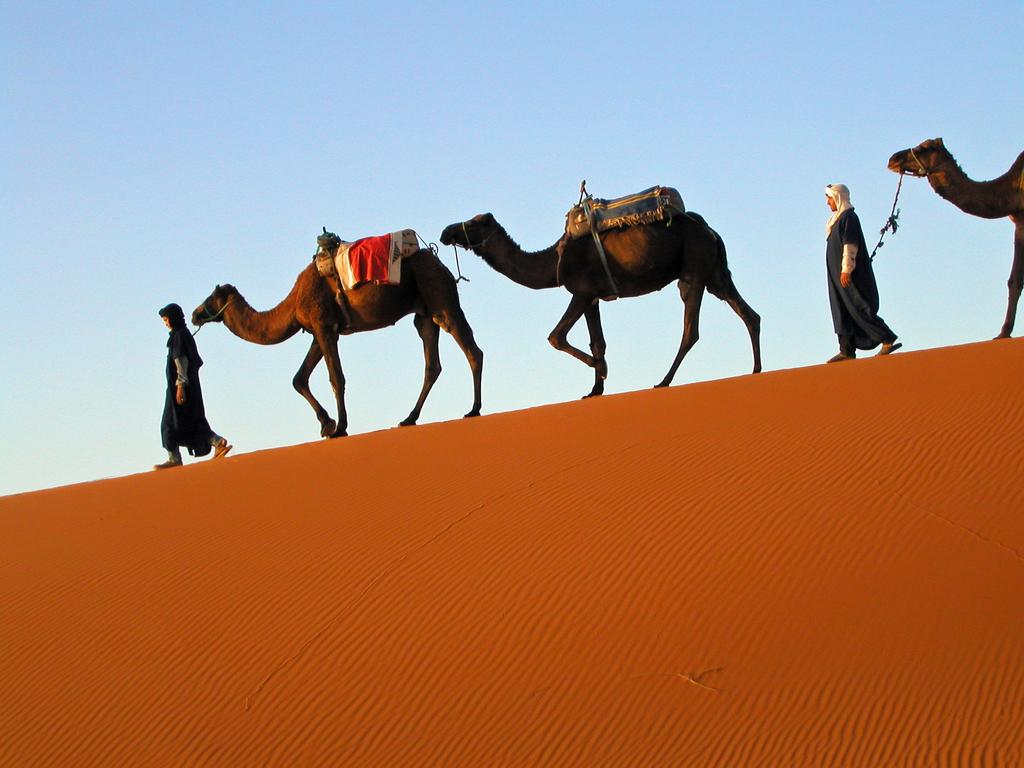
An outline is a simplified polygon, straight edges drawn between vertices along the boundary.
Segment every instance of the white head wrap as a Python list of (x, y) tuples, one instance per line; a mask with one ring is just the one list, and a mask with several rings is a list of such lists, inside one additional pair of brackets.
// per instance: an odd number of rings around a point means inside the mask
[(848, 187), (843, 184), (830, 184), (825, 187), (825, 194), (835, 202), (836, 206), (835, 212), (833, 212), (826, 225), (826, 240), (830, 234), (832, 228), (842, 213), (853, 207), (850, 202), (850, 193)]

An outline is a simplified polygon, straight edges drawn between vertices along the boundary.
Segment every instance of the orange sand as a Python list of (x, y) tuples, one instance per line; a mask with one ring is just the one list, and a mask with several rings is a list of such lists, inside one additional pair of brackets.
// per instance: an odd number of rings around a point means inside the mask
[(0, 499), (0, 765), (355, 765), (807, 766), (1020, 765), (1024, 747), (1024, 339), (921, 352), (622, 395), (244, 455), (218, 462)]

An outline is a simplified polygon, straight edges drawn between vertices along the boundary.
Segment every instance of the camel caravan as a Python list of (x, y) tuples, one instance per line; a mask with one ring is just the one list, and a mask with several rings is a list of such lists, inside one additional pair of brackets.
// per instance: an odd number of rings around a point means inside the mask
[[(657, 387), (669, 386), (683, 360), (699, 338), (699, 315), (705, 291), (726, 302), (743, 322), (750, 337), (754, 374), (761, 370), (760, 317), (740, 295), (730, 273), (723, 238), (697, 213), (686, 210), (678, 190), (658, 186), (620, 199), (603, 200), (588, 195), (583, 183), (578, 204), (566, 214), (566, 228), (553, 245), (536, 252), (523, 251), (490, 212), (446, 226), (440, 236), (441, 243), (470, 250), (501, 274), (530, 289), (564, 288), (570, 295), (568, 307), (547, 338), (552, 346), (594, 369), (594, 384), (584, 398), (601, 395), (609, 372), (600, 314), (601, 302), (650, 294), (675, 281), (683, 304), (683, 330), (678, 352)], [(414, 425), (441, 370), (438, 351), (440, 329), (450, 333), (465, 355), (472, 373), (473, 399), (466, 417), (480, 415), (483, 354), (462, 309), (455, 277), (412, 229), (347, 243), (324, 229), (312, 262), (299, 274), (290, 293), (276, 307), (262, 312), (251, 307), (233, 285), (220, 285), (192, 312), (193, 325), (220, 322), (239, 338), (258, 344), (278, 344), (302, 330), (312, 334), (310, 347), (291, 383), (313, 408), (324, 438), (347, 435), (345, 380), (338, 351), (339, 336), (386, 328), (409, 314), (423, 343), (424, 379), (417, 401), (400, 425)], [(1016, 228), (1006, 317), (997, 339), (1010, 336), (1024, 279), (1024, 152), (1002, 177), (982, 183), (969, 179), (938, 138), (892, 155), (887, 167), (894, 172), (926, 178), (937, 193), (967, 213), (986, 218), (1010, 217)], [(336, 419), (316, 400), (309, 387), (310, 375), (323, 358), (335, 396)], [(586, 319), (590, 340), (589, 353), (570, 344), (567, 335), (581, 317)]]

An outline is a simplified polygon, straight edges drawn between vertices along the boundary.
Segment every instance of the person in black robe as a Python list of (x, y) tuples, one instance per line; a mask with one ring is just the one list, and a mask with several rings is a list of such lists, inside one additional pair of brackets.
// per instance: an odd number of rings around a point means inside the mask
[(859, 219), (850, 203), (848, 187), (841, 184), (830, 184), (825, 188), (827, 204), (833, 213), (826, 227), (827, 244), (826, 257), (829, 296), (834, 327), (839, 343), (839, 353), (830, 359), (829, 363), (855, 359), (857, 349), (870, 350), (882, 344), (878, 355), (887, 355), (899, 349), (903, 344), (896, 342), (897, 336), (878, 314), (880, 301), (876, 282)]
[(181, 466), (183, 462), (180, 447), (185, 446), (192, 456), (205, 456), (213, 449), (215, 458), (224, 457), (232, 447), (223, 437), (213, 432), (206, 418), (199, 373), (202, 361), (193, 337), (186, 325), (183, 311), (179, 305), (171, 303), (158, 311), (169, 331), (166, 371), (166, 393), (161, 425), (162, 444), (168, 453), (168, 459), (153, 469), (164, 469)]

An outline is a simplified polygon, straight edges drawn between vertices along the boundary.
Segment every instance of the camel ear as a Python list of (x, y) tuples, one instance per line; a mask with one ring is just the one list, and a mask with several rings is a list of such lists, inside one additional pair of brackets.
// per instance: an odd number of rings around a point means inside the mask
[(937, 146), (944, 147), (944, 143), (942, 138), (940, 137), (939, 137), (935, 139), (935, 144), (936, 142)]
[(481, 219), (482, 223), (486, 224), (491, 225), (495, 223), (494, 215), (489, 212), (482, 215)]

